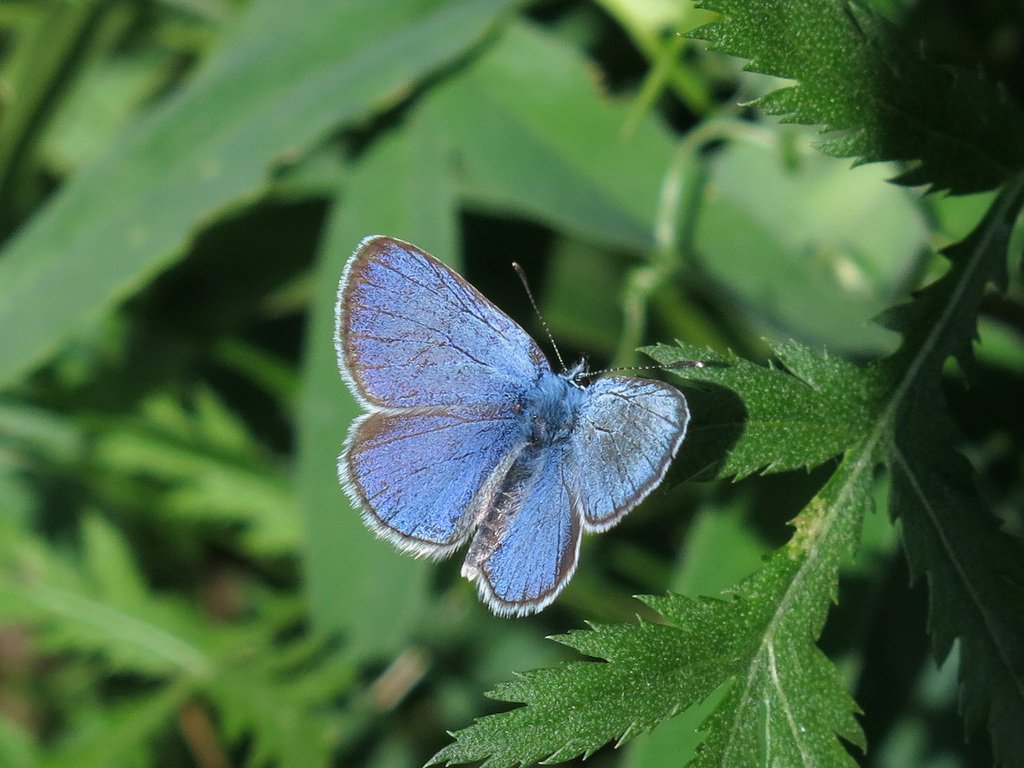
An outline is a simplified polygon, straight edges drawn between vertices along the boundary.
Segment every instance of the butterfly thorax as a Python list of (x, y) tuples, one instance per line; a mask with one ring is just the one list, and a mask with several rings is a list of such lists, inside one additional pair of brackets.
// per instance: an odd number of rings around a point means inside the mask
[(535, 386), (525, 397), (519, 416), (519, 420), (524, 434), (532, 447), (541, 447), (551, 445), (565, 440), (570, 433), (575, 422), (578, 410), (585, 396), (585, 390), (574, 381), (579, 372), (578, 367), (565, 373), (544, 372), (537, 381)]

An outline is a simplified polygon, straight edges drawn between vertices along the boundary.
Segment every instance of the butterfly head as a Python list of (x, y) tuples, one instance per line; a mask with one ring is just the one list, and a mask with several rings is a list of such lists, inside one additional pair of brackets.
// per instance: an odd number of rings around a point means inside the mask
[(591, 377), (587, 370), (586, 359), (580, 359), (573, 367), (558, 375), (565, 380), (572, 386), (578, 389), (585, 388), (586, 381)]

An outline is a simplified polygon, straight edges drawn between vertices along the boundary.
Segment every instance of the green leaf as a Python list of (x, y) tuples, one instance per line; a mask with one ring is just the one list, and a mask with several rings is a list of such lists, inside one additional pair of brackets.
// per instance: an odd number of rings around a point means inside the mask
[(91, 61), (82, 71), (80, 79), (41, 137), (41, 150), (50, 166), (65, 174), (104, 151), (111, 138), (129, 122), (143, 103), (154, 96), (167, 79), (167, 70), (175, 65), (168, 52), (148, 52), (143, 55)]
[(813, 642), (823, 626), (829, 604), (835, 599), (839, 562), (854, 550), (860, 523), (870, 504), (871, 463), (849, 456), (796, 522), (796, 535), (761, 570), (739, 584), (727, 599), (644, 598), (669, 624), (599, 625), (555, 639), (584, 654), (604, 661), (578, 661), (528, 673), (495, 689), (490, 696), (525, 706), (476, 720), (472, 725), (453, 734), (455, 741), (431, 758), (431, 764), (453, 764), (482, 760), (487, 768), (525, 766), (540, 761), (554, 762), (589, 755), (609, 741), (623, 742), (728, 686), (727, 693), (704, 727), (708, 736), (697, 757), (696, 765), (795, 765), (850, 766), (855, 764), (836, 736), (863, 748), (863, 735), (853, 716), (857, 708), (842, 687), (835, 670)]
[(750, 472), (762, 467), (811, 465), (839, 452), (845, 456), (824, 487), (796, 519), (796, 535), (765, 567), (727, 592), (727, 599), (646, 598), (669, 624), (599, 626), (558, 639), (601, 662), (576, 662), (527, 674), (494, 690), (493, 697), (525, 706), (476, 720), (433, 758), (434, 764), (479, 761), (492, 768), (585, 757), (612, 740), (620, 743), (722, 690), (723, 698), (700, 728), (706, 736), (693, 765), (854, 765), (841, 739), (864, 749), (864, 738), (853, 716), (857, 708), (843, 688), (837, 670), (816, 647), (830, 601), (836, 600), (839, 564), (853, 553), (864, 516), (871, 509), (875, 468), (884, 461), (892, 470), (892, 511), (899, 516), (912, 572), (928, 574), (932, 607), (931, 623), (938, 659), (945, 658), (955, 638), (962, 642), (961, 699), (968, 727), (987, 720), (997, 756), (1007, 766), (1019, 763), (1024, 680), (1024, 562), (1020, 546), (980, 513), (965, 460), (951, 448), (956, 441), (939, 385), (943, 363), (951, 355), (967, 363), (978, 310), (986, 285), (1003, 281), (1011, 225), (1024, 201), (1024, 179), (1005, 191), (974, 234), (950, 252), (950, 271), (887, 318), (905, 337), (898, 352), (866, 369), (790, 344), (774, 348), (785, 370), (755, 366), (738, 358), (684, 347), (655, 347), (650, 354), (667, 366), (686, 360), (703, 360), (705, 367), (676, 369), (689, 380), (726, 386), (736, 394), (718, 411), (691, 391), (694, 416), (692, 443), (698, 454), (715, 445), (722, 468)]
[(839, 454), (869, 431), (872, 412), (856, 366), (838, 357), (817, 354), (797, 343), (774, 345), (774, 351), (785, 368), (759, 366), (729, 353), (722, 354), (689, 345), (659, 346), (646, 350), (657, 362), (669, 367), (681, 362), (702, 361), (705, 366), (676, 369), (675, 373), (687, 380), (716, 385), (711, 388), (688, 391), (693, 416), (686, 439), (672, 471), (679, 477), (694, 476), (743, 477), (758, 472), (777, 472), (815, 466)]
[(329, 765), (332, 752), (342, 736), (339, 713), (323, 704), (351, 683), (354, 671), (345, 663), (324, 663), (316, 658), (325, 651), (322, 636), (313, 642), (299, 642), (277, 649), (278, 653), (265, 653), (265, 637), (257, 635), (238, 643), (234, 662), (224, 663), (206, 691), (216, 705), (227, 737), (236, 744), (248, 739), (250, 752), (246, 764), (255, 768), (278, 766), (282, 768), (300, 768)]
[(886, 459), (892, 474), (891, 514), (900, 522), (903, 544), (914, 576), (928, 578), (931, 632), (935, 657), (941, 662), (949, 653), (955, 639), (960, 641), (960, 707), (968, 729), (987, 724), (997, 759), (1004, 765), (1022, 765), (1024, 750), (1024, 626), (1024, 546), (999, 529), (996, 520), (984, 508), (974, 484), (974, 471), (964, 457), (953, 449), (960, 439), (945, 404), (940, 375), (945, 360), (952, 356), (969, 369), (978, 310), (988, 285), (1005, 285), (1008, 241), (1016, 218), (1024, 202), (1024, 179), (1019, 179), (999, 196), (986, 218), (967, 239), (944, 252), (952, 264), (947, 274), (917, 295), (914, 301), (887, 314), (887, 322), (904, 333), (905, 345), (880, 366), (880, 374), (891, 382), (892, 395), (885, 405), (883, 427), (892, 431)]
[(431, 95), (446, 116), (445, 130), (448, 141), (457, 151), (459, 191), (470, 203), (507, 214), (516, 212), (586, 238), (636, 250), (647, 250), (653, 243), (654, 212), (672, 149), (671, 139), (664, 127), (652, 119), (643, 120), (627, 142), (620, 136), (629, 108), (602, 95), (585, 60), (576, 50), (527, 23), (512, 23), (495, 46), (459, 76), (452, 78)]
[(6, 248), (0, 263), (0, 327), (17, 328), (0, 347), (0, 376), (7, 383), (46, 358), (65, 339), (145, 283), (174, 259), (199, 222), (263, 189), (271, 163), (285, 154), (301, 151), (341, 125), (356, 123), (403, 98), (414, 84), (467, 50), (511, 4), (511, 0), (465, 0), (444, 3), (409, 0), (380, 4), (340, 3), (316, 0), (284, 4), (269, 0), (253, 5), (226, 44), (185, 88), (127, 128), (105, 155), (76, 175)]
[(8, 718), (1, 718), (0, 723), (0, 763), (9, 768), (36, 768), (38, 764), (37, 748), (29, 732)]
[(106, 768), (124, 765), (145, 765), (144, 756), (152, 750), (151, 739), (153, 732), (159, 732), (180, 709), (192, 692), (191, 683), (184, 681), (134, 698), (129, 702), (103, 709), (97, 707), (84, 714), (83, 722), (72, 724), (70, 736), (62, 740), (47, 752), (43, 768)]
[(90, 476), (87, 481), (124, 486), (126, 476), (147, 487), (137, 494), (167, 518), (191, 520), (200, 525), (238, 525), (238, 548), (247, 556), (281, 556), (295, 553), (301, 541), (301, 522), (290, 475), (257, 444), (238, 415), (230, 411), (211, 390), (200, 388), (187, 404), (165, 394), (156, 395), (142, 404), (141, 413), (102, 424), (88, 458), (99, 478)]
[(784, 116), (788, 122), (819, 125), (823, 132), (837, 132), (823, 139), (822, 150), (837, 157), (853, 157), (863, 162), (905, 161), (910, 167), (898, 180), (909, 185), (926, 185), (963, 194), (997, 187), (1024, 165), (1024, 114), (1001, 90), (979, 72), (949, 68), (924, 59), (918, 44), (862, 3), (839, 0), (777, 0), (754, 4), (741, 0), (701, 0), (698, 6), (722, 14), (725, 18), (693, 32), (714, 48), (749, 60), (746, 69), (796, 81), (796, 85), (773, 91), (755, 102), (770, 113)]
[(126, 542), (106, 521), (96, 516), (87, 516), (82, 522), (82, 535), (85, 558), (83, 565), (98, 593), (111, 602), (124, 605), (142, 605), (148, 598), (147, 590)]
[[(749, 518), (751, 503), (757, 498), (751, 487), (743, 491), (731, 486), (700, 504), (695, 521), (679, 551), (675, 573), (669, 585), (669, 591), (687, 595), (717, 595), (760, 568), (771, 550), (751, 524)], [(678, 768), (693, 759), (702, 740), (698, 727), (719, 705), (727, 690), (723, 689), (696, 706), (681, 712), (649, 733), (641, 735), (628, 744), (622, 768)]]
[(407, 124), (375, 144), (353, 169), (344, 195), (337, 198), (317, 272), (304, 377), (306, 384), (300, 415), (298, 494), (309, 534), (305, 558), (314, 618), (320, 628), (343, 634), (354, 654), (378, 657), (394, 653), (404, 645), (428, 605), (427, 594), (428, 563), (402, 556), (389, 545), (375, 539), (338, 485), (336, 460), (348, 427), (360, 410), (339, 376), (333, 336), (337, 285), (348, 258), (363, 237), (379, 232), (414, 241), (446, 261), (459, 258), (454, 194), (440, 114), (427, 102), (417, 108)]
[[(111, 696), (96, 691), (91, 707), (62, 731), (63, 740), (48, 752), (49, 765), (103, 765), (146, 750), (154, 733), (167, 726), (169, 714), (186, 700), (212, 703), (231, 740), (250, 745), (250, 765), (324, 766), (344, 734), (335, 701), (354, 681), (356, 669), (320, 635), (298, 632), (302, 603), (264, 594), (253, 608), (256, 619), (211, 622), (190, 605), (147, 588), (118, 531), (97, 517), (86, 520), (82, 568), (61, 558), (24, 533), (0, 557), (0, 621), (15, 620), (31, 628), (40, 652), (99, 659), (102, 674), (133, 674), (146, 682), (142, 693)], [(117, 576), (129, 579), (130, 589), (113, 583)]]
[[(15, 620), (37, 626), (42, 646), (52, 652), (99, 653), (112, 668), (156, 676), (178, 671), (199, 677), (209, 672), (212, 663), (208, 655), (197, 645), (203, 638), (203, 629), (183, 603), (170, 598), (139, 600), (137, 586), (109, 588), (117, 578), (126, 578), (135, 585), (142, 583), (137, 565), (124, 558), (123, 543), (110, 541), (114, 531), (97, 517), (87, 523), (85, 562), (95, 575), (91, 578), (56, 556), (39, 541), (24, 535), (0, 552), (0, 620)], [(106, 561), (102, 556), (111, 552), (118, 553)]]

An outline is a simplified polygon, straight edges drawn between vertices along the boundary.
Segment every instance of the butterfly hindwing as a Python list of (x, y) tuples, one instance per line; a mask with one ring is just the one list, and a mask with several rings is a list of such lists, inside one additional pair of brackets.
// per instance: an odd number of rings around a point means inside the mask
[(364, 519), (377, 534), (403, 549), (419, 555), (443, 557), (462, 544), (472, 530), (481, 509), (491, 505), (498, 484), (521, 448), (522, 438), (514, 421), (496, 414), (478, 413), (471, 418), (443, 413), (394, 413), (374, 412), (360, 419), (355, 425), (338, 464), (343, 483), (355, 503), (363, 509)]
[(512, 474), (523, 472), (505, 490), (492, 513), (483, 519), (463, 567), (463, 575), (477, 583), (482, 600), (498, 615), (524, 615), (540, 611), (559, 594), (574, 573), (578, 559), (582, 528), (569, 480), (565, 475), (566, 465), (561, 451), (548, 450), (512, 469)]

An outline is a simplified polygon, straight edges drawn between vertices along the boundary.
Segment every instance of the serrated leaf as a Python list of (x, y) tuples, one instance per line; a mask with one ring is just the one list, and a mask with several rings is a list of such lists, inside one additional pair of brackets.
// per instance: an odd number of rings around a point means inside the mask
[(665, 367), (687, 361), (702, 361), (705, 366), (680, 368), (675, 371), (682, 379), (717, 385), (713, 389), (688, 391), (693, 419), (673, 472), (678, 476), (708, 476), (710, 468), (717, 477), (742, 477), (758, 472), (777, 472), (815, 466), (843, 452), (870, 430), (871, 405), (856, 366), (838, 357), (818, 354), (796, 343), (774, 345), (773, 349), (785, 368), (759, 366), (734, 355), (682, 344), (672, 347), (663, 345), (645, 350)]
[(884, 428), (891, 430), (887, 460), (892, 475), (891, 512), (901, 525), (902, 540), (914, 577), (926, 576), (929, 589), (929, 627), (937, 660), (944, 660), (956, 638), (961, 642), (960, 707), (968, 729), (987, 724), (997, 758), (1003, 765), (1024, 765), (1024, 638), (1024, 546), (1000, 530), (979, 499), (969, 462), (953, 449), (959, 439), (945, 403), (940, 376), (943, 363), (952, 356), (969, 369), (978, 310), (987, 286), (1005, 284), (1007, 252), (1012, 226), (1024, 201), (1024, 180), (1020, 180), (1002, 193), (986, 218), (966, 240), (944, 252), (952, 264), (948, 273), (916, 296), (913, 302), (890, 311), (885, 320), (904, 334), (904, 346), (879, 366), (881, 375), (891, 381), (891, 395), (883, 410)]
[[(728, 600), (653, 598), (647, 600), (671, 625), (599, 626), (558, 639), (601, 662), (576, 662), (530, 673), (493, 691), (495, 697), (525, 706), (475, 721), (434, 757), (433, 763), (481, 761), (493, 768), (586, 756), (610, 741), (620, 742), (727, 686), (724, 698), (701, 728), (706, 736), (695, 765), (853, 765), (840, 738), (863, 748), (863, 735), (853, 717), (856, 706), (841, 686), (836, 669), (814, 645), (836, 592), (839, 563), (853, 552), (864, 514), (871, 506), (873, 473), (886, 460), (893, 474), (892, 509), (903, 518), (905, 544), (913, 571), (927, 573), (932, 591), (932, 627), (940, 660), (957, 637), (966, 655), (960, 670), (964, 712), (968, 726), (987, 719), (999, 760), (1017, 766), (1021, 747), (1024, 565), (1021, 548), (978, 513), (965, 461), (951, 448), (956, 443), (939, 385), (943, 362), (952, 355), (966, 361), (984, 287), (1003, 279), (1010, 224), (1024, 202), (1024, 180), (1007, 190), (974, 235), (951, 252), (952, 270), (889, 318), (905, 336), (899, 351), (865, 370), (790, 343), (773, 349), (786, 370), (758, 367), (734, 357), (683, 346), (654, 348), (650, 353), (664, 365), (699, 359), (705, 366), (676, 369), (684, 378), (728, 386), (737, 394), (731, 420), (708, 418), (709, 433), (701, 436), (699, 418), (716, 415), (695, 405), (699, 391), (691, 391), (694, 416), (691, 439), (699, 452), (713, 443), (717, 427), (723, 466), (757, 469), (776, 456), (824, 456), (828, 444), (845, 457), (822, 490), (796, 519), (796, 535), (765, 567), (731, 591)], [(848, 427), (822, 443), (814, 434), (832, 419)], [(810, 423), (800, 429), (801, 413)]]
[(696, 765), (779, 765), (852, 766), (856, 764), (836, 736), (863, 747), (863, 735), (853, 715), (857, 709), (840, 683), (837, 672), (813, 643), (823, 625), (829, 604), (835, 599), (839, 562), (854, 550), (861, 521), (869, 507), (872, 463), (861, 456), (850, 456), (797, 520), (795, 537), (758, 572), (739, 584), (727, 599), (644, 598), (669, 624), (599, 625), (555, 639), (601, 662), (579, 661), (528, 673), (498, 687), (490, 696), (526, 706), (476, 720), (472, 725), (453, 734), (455, 741), (431, 758), (431, 764), (454, 764), (482, 760), (486, 768), (508, 768), (589, 755), (611, 740), (620, 743), (728, 686), (728, 692), (704, 727), (708, 737), (697, 756)]
[(748, 60), (749, 70), (797, 81), (796, 85), (771, 92), (756, 102), (772, 114), (783, 115), (788, 122), (820, 125), (823, 132), (838, 132), (825, 138), (821, 146), (826, 153), (865, 161), (905, 161), (911, 168), (898, 179), (902, 184), (923, 185), (964, 193), (997, 187), (1024, 165), (1024, 113), (979, 72), (941, 66), (922, 57), (920, 46), (862, 3), (839, 0), (777, 0), (755, 4), (740, 0), (702, 0), (698, 6), (721, 14), (726, 18), (696, 30), (692, 35), (707, 40), (712, 47)]

